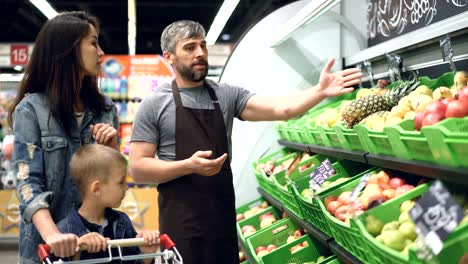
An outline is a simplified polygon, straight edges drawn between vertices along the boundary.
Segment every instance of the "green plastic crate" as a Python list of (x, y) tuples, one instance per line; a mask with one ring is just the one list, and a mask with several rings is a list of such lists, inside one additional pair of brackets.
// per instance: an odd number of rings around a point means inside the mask
[(413, 120), (405, 120), (394, 126), (385, 127), (384, 130), (387, 135), (392, 147), (394, 155), (398, 157), (410, 160), (417, 160), (431, 162), (435, 161), (434, 157), (430, 149), (428, 139), (419, 131), (415, 130)]
[[(304, 189), (309, 188), (309, 178), (304, 178), (297, 181), (291, 187), (297, 202), (302, 212), (303, 216), (306, 221), (319, 229), (329, 236), (332, 236), (332, 232), (328, 223), (317, 200), (318, 199), (307, 200), (300, 194)], [(351, 174), (356, 176), (354, 176), (349, 180), (334, 186), (330, 188), (325, 189), (317, 193), (318, 196), (327, 196), (328, 192), (338, 189), (350, 182), (356, 179), (360, 179), (364, 175), (376, 170), (372, 168), (357, 174)], [(340, 178), (348, 175), (336, 175), (328, 179), (328, 181), (334, 181)]]
[(421, 131), (427, 139), (431, 151), (436, 162), (441, 165), (456, 167), (468, 167), (468, 117), (463, 118), (448, 118), (432, 126), (427, 126), (422, 128)]
[(337, 133), (335, 129), (333, 128), (326, 128), (322, 126), (318, 126), (318, 128), (319, 132), (323, 139), (325, 146), (340, 148), (342, 148), (342, 145), (340, 141)]
[(285, 122), (276, 122), (275, 125), (275, 127), (278, 133), (279, 139), (284, 140), (286, 140), (287, 137), (286, 134), (284, 127)]
[[(275, 183), (275, 178), (276, 176), (284, 173), (284, 170), (277, 173), (270, 175), (270, 177), (267, 176), (264, 171), (261, 171), (261, 178), (264, 180), (270, 191), (269, 193), (277, 200), (281, 200), (281, 194), (276, 184)], [(292, 153), (287, 155), (282, 158), (279, 159), (274, 162), (275, 166), (282, 164), (285, 161), (289, 159), (294, 158), (298, 155), (298, 152), (294, 152)]]
[[(247, 238), (247, 247), (254, 259), (256, 263), (271, 264), (281, 263), (282, 264), (288, 263), (288, 258), (297, 257), (303, 257), (301, 252), (306, 252), (306, 255), (316, 259), (320, 256), (317, 249), (308, 235), (306, 235), (290, 243), (286, 243), (288, 237), (293, 234), (295, 230), (300, 229), (302, 230), (300, 226), (294, 222), (290, 218), (286, 218), (279, 221), (274, 224)], [(277, 248), (268, 254), (262, 257), (258, 257), (255, 251), (258, 246), (266, 246), (273, 243)], [(296, 252), (296, 254), (291, 254), (289, 249), (295, 245), (302, 243), (304, 241), (308, 241), (309, 246)], [(286, 251), (282, 250), (284, 247)], [(301, 261), (303, 262), (308, 261), (308, 260)], [(278, 262), (280, 260), (283, 262)]]
[(260, 231), (261, 230), (260, 225), (261, 222), (259, 218), (263, 215), (269, 212), (271, 212), (275, 217), (277, 221), (281, 219), (281, 214), (275, 207), (271, 206), (266, 209), (259, 212), (251, 217), (242, 220), (238, 222), (237, 223), (236, 227), (237, 227), (238, 236), (243, 244), (245, 245), (246, 239), (247, 238), (251, 236), (251, 235), (247, 236), (243, 236), (242, 232), (242, 228), (247, 225), (253, 225), (256, 230), (256, 232), (252, 234), (252, 235)]
[(410, 256), (415, 262), (413, 253), (407, 256), (395, 250), (389, 248), (379, 242), (371, 235), (367, 231), (365, 225), (367, 224), (365, 219), (367, 215), (373, 215), (385, 223), (387, 223), (398, 219), (400, 212), (399, 208), (402, 202), (416, 198), (428, 190), (429, 184), (424, 184), (417, 187), (411, 191), (397, 197), (379, 206), (367, 211), (352, 221), (360, 230), (365, 242), (364, 242), (368, 247), (369, 252), (372, 257), (368, 263), (375, 264), (385, 263), (388, 264), (393, 264), (410, 263)]
[[(320, 255), (312, 240), (309, 235), (305, 235), (300, 238), (290, 243), (278, 248), (277, 249), (262, 257), (262, 263), (267, 264), (287, 264), (292, 263), (302, 264), (302, 263), (316, 260)], [(292, 254), (290, 250), (291, 248), (304, 242), (307, 240), (308, 246), (301, 249), (293, 253)]]
[(244, 213), (248, 210), (256, 206), (257, 206), (261, 207), (262, 203), (267, 202), (264, 198), (260, 197), (258, 198), (253, 200), (237, 208), (236, 209), (236, 214), (243, 213)]
[[(295, 214), (301, 218), (303, 217), (302, 212), (299, 207), (293, 193), (288, 186), (289, 184), (285, 171), (275, 174), (274, 181), (277, 189), (279, 193), (279, 201), (290, 210)], [(289, 177), (289, 180), (293, 182), (301, 178), (306, 177), (321, 164), (321, 162), (327, 159), (328, 157), (318, 154), (312, 156), (308, 159), (300, 163), (298, 167), (307, 164), (313, 163), (314, 165), (299, 173), (298, 168), (293, 171)], [(332, 165), (338, 173), (346, 172), (344, 168), (339, 163), (335, 162)], [(328, 158), (332, 163), (336, 160), (332, 158)]]
[(349, 129), (347, 128), (342, 124), (339, 125), (334, 127), (335, 130), (339, 141), (344, 149), (352, 150), (357, 151), (363, 151), (364, 149), (363, 144), (357, 133), (355, 129)]
[(396, 156), (393, 150), (392, 145), (387, 135), (384, 131), (377, 131), (369, 129), (365, 124), (361, 124), (354, 127), (355, 128), (360, 139), (363, 144), (364, 150), (370, 153), (375, 154), (380, 154), (392, 156)]
[[(261, 188), (267, 192), (268, 193), (273, 194), (275, 186), (273, 181), (271, 177), (267, 177), (263, 170), (257, 171), (256, 169), (258, 164), (265, 163), (270, 160), (273, 160), (278, 162), (292, 154), (294, 154), (295, 153), (287, 148), (282, 148), (282, 149), (275, 151), (270, 154), (266, 155), (260, 159), (252, 163), (254, 173)], [(276, 162), (275, 165), (277, 164)]]

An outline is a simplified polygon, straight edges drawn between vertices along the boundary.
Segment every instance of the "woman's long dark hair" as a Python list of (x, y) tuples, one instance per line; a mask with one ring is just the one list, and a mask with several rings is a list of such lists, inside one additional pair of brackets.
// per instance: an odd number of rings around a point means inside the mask
[(16, 97), (9, 111), (8, 122), (12, 128), (14, 110), (27, 93), (44, 93), (47, 97), (51, 114), (61, 125), (68, 136), (70, 136), (76, 98), (80, 98), (86, 108), (96, 114), (110, 109), (106, 106), (104, 97), (99, 91), (97, 84), (97, 77), (84, 76), (83, 63), (81, 58), (80, 45), (81, 40), (89, 33), (91, 24), (99, 31), (99, 25), (96, 18), (81, 11), (63, 12), (45, 23), (41, 29), (36, 39), (34, 48), (28, 66), (27, 66)]

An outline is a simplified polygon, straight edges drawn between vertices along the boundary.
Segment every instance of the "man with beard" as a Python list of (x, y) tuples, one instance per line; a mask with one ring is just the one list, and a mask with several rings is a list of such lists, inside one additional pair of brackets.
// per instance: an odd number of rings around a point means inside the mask
[(140, 105), (134, 121), (134, 126), (130, 149), (130, 165), (135, 182), (158, 183), (160, 231), (172, 236), (183, 257), (185, 263), (209, 264), (214, 263), (238, 263), (238, 246), (235, 226), (236, 222), (234, 193), (230, 163), (227, 158), (231, 151), (231, 131), (234, 117), (244, 120), (253, 121), (285, 120), (302, 115), (309, 109), (327, 97), (340, 95), (352, 91), (350, 87), (359, 83), (362, 73), (357, 69), (349, 69), (333, 73), (329, 72), (335, 62), (331, 59), (322, 71), (319, 84), (311, 88), (283, 98), (278, 98), (255, 95), (244, 89), (226, 84), (221, 84), (205, 79), (208, 71), (208, 55), (203, 27), (197, 22), (184, 20), (175, 22), (165, 28), (161, 37), (161, 45), (164, 57), (172, 65), (176, 79), (170, 84), (161, 85), (153, 94), (146, 97)]

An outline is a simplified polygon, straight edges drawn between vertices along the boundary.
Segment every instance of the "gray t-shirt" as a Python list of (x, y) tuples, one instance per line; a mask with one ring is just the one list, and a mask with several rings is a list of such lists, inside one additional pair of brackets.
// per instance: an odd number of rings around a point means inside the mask
[[(149, 142), (157, 145), (157, 155), (160, 160), (175, 160), (175, 103), (170, 83), (158, 87), (155, 92), (144, 98), (138, 109), (134, 120), (133, 127), (132, 142)], [(242, 88), (225, 84), (219, 84), (210, 80), (206, 80), (216, 93), (224, 119), (227, 132), (229, 151), (229, 157), (231, 158), (232, 149), (231, 144), (231, 136), (234, 117), (239, 118), (248, 100), (254, 94)], [(213, 105), (208, 92), (203, 85), (199, 87), (179, 89), (183, 106), (196, 109), (214, 109)]]

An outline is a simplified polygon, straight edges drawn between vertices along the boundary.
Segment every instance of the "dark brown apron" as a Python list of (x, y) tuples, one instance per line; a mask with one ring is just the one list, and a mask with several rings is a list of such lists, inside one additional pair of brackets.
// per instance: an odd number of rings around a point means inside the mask
[[(236, 232), (235, 199), (232, 172), (228, 158), (219, 173), (213, 176), (203, 176), (195, 174), (186, 175), (165, 183), (158, 185), (159, 196), (160, 224), (161, 233), (167, 233), (174, 241), (186, 264), (238, 263), (238, 248)], [(183, 106), (177, 84), (173, 80), (172, 89), (176, 107), (176, 160), (182, 160), (190, 158), (196, 152), (210, 150), (214, 153), (212, 158), (217, 158), (228, 151), (227, 135), (223, 115), (216, 95), (213, 89), (205, 82), (205, 87), (208, 91), (215, 109), (192, 109)]]

